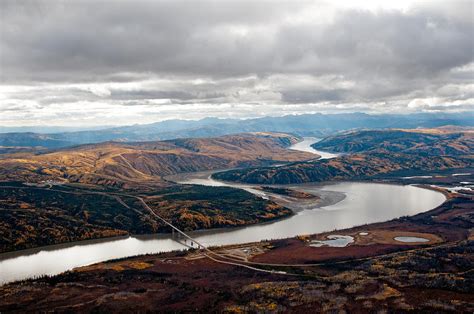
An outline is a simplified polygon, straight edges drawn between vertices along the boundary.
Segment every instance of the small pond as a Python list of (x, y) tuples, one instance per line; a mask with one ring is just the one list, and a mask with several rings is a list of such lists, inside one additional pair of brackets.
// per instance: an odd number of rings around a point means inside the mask
[(345, 247), (349, 244), (353, 242), (354, 242), (354, 238), (352, 236), (342, 235), (329, 235), (326, 237), (328, 240), (312, 240), (310, 246), (315, 247), (329, 246), (330, 247)]
[(398, 236), (400, 237), (396, 237), (393, 239), (400, 242), (409, 243), (425, 242), (429, 242), (430, 240), (425, 238), (409, 236)]

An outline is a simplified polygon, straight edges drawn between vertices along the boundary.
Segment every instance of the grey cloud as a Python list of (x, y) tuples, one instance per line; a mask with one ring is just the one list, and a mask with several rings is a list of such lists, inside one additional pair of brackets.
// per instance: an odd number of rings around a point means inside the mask
[[(214, 1), (200, 1), (198, 5), (191, 5), (189, 1), (118, 1), (113, 4), (109, 1), (73, 1), (64, 2), (44, 2), (41, 10), (36, 11), (37, 4), (25, 12), (10, 2), (2, 27), (2, 49), (4, 53), (2, 64), (8, 74), (3, 79), (26, 79), (32, 76), (39, 80), (96, 80), (113, 73), (128, 72), (144, 72), (223, 77), (254, 74), (263, 75), (285, 72), (317, 75), (336, 72), (356, 76), (362, 75), (411, 77), (436, 73), (472, 61), (472, 48), (473, 24), (446, 18), (437, 12), (429, 14), (421, 9), (411, 14), (396, 12), (384, 12), (376, 14), (366, 11), (348, 11), (339, 13), (334, 22), (320, 26), (316, 20), (294, 25), (282, 22), (285, 16), (298, 16), (308, 3), (257, 1), (227, 1), (220, 5)], [(239, 28), (248, 30), (247, 35), (238, 34)]]
[[(204, 0), (198, 2), (181, 0), (151, 1), (92, 1), (82, 0), (60, 1), (7, 1), (0, 1), (0, 87), (13, 84), (36, 87), (28, 91), (6, 92), (7, 99), (35, 101), (42, 107), (73, 104), (81, 101), (106, 103), (111, 105), (133, 107), (144, 105), (154, 107), (162, 105), (147, 100), (169, 99), (172, 104), (180, 105), (193, 104), (242, 104), (267, 107), (321, 103), (329, 108), (344, 109), (358, 108), (380, 110), (402, 109), (414, 98), (440, 98), (447, 103), (459, 100), (467, 101), (473, 98), (472, 80), (474, 68), (472, 1), (426, 1), (416, 4), (408, 11), (376, 11), (332, 8), (330, 1)], [(314, 12), (329, 11), (327, 21), (310, 14)], [(464, 104), (447, 108), (466, 108), (470, 104)], [(0, 110), (6, 108), (0, 97)], [(308, 105), (308, 111), (317, 109)], [(125, 83), (135, 83), (132, 88)]]
[(324, 101), (329, 101), (338, 102), (343, 100), (347, 100), (347, 96), (348, 92), (346, 90), (338, 89), (332, 90), (321, 90), (301, 91), (295, 90), (284, 92), (282, 93), (282, 97), (285, 102), (292, 103), (316, 103)]
[(196, 98), (193, 94), (182, 91), (166, 91), (153, 90), (127, 91), (116, 90), (118, 91), (113, 91), (110, 98), (117, 100), (126, 100), (149, 99), (171, 99), (190, 100)]

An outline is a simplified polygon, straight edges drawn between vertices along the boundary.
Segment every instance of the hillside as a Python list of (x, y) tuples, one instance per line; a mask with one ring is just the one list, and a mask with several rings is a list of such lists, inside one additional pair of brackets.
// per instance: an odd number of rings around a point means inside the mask
[(75, 182), (123, 187), (154, 184), (162, 185), (166, 184), (160, 177), (177, 173), (234, 167), (266, 165), (278, 162), (298, 161), (314, 158), (313, 154), (290, 151), (285, 148), (298, 141), (296, 137), (284, 134), (274, 133), (251, 133), (205, 139), (184, 139), (156, 142), (123, 143), (109, 142), (79, 146), (41, 154), (25, 153), (20, 154), (4, 155), (0, 162), (0, 176), (6, 181), (38, 182), (49, 180), (64, 182)]
[(334, 152), (345, 153), (355, 153), (377, 151), (381, 151), (403, 153), (411, 153), (425, 155), (444, 155), (457, 156), (471, 154), (474, 146), (474, 130), (466, 130), (455, 128), (451, 129), (447, 128), (441, 128), (439, 129), (427, 129), (405, 130), (400, 129), (390, 130), (373, 130), (355, 131), (328, 137), (312, 145), (316, 149)]
[(57, 148), (69, 146), (74, 145), (74, 142), (62, 138), (66, 136), (60, 136), (53, 134), (44, 134), (29, 132), (19, 133), (21, 132), (16, 132), (12, 133), (0, 133), (0, 147), (14, 147), (18, 146), (23, 147), (32, 147), (53, 148)]
[(162, 232), (170, 232), (169, 228), (152, 217), (139, 201), (137, 197), (141, 198), (157, 213), (184, 231), (245, 225), (268, 221), (290, 215), (291, 211), (270, 201), (259, 198), (247, 192), (226, 187), (218, 188), (174, 184), (163, 180), (162, 176), (184, 172), (244, 166), (254, 166), (315, 158), (313, 154), (292, 151), (286, 148), (300, 139), (290, 135), (277, 133), (253, 133), (202, 139), (182, 139), (165, 141), (126, 143), (109, 142), (85, 145), (43, 153), (26, 152), (2, 155), (0, 162), (0, 252), (74, 241), (130, 234), (148, 234)]
[(214, 174), (213, 177), (219, 180), (241, 182), (256, 184), (291, 184), (311, 182), (319, 182), (339, 180), (351, 180), (366, 179), (375, 176), (393, 174), (399, 172), (413, 171), (417, 173), (434, 170), (438, 171), (443, 170), (459, 168), (460, 169), (474, 167), (474, 158), (458, 158), (447, 156), (439, 156), (421, 157), (416, 155), (387, 153), (373, 153), (371, 154), (361, 154), (349, 155), (327, 160), (300, 163), (296, 163), (276, 168), (272, 167), (233, 170)]
[(404, 172), (413, 172), (417, 173), (459, 168), (469, 168), (474, 167), (474, 133), (469, 131), (457, 132), (436, 129), (432, 130), (419, 130), (360, 131), (326, 138), (312, 146), (318, 149), (348, 153), (333, 159), (291, 164), (277, 168), (273, 167), (235, 170), (215, 174), (214, 177), (221, 180), (265, 184), (289, 184), (296, 183), (362, 179)]
[[(80, 312), (153, 312), (159, 309), (163, 312), (248, 313), (377, 313), (472, 313), (474, 308), (473, 295), (474, 283), (472, 279), (474, 240), (473, 226), (474, 196), (456, 195), (436, 209), (411, 217), (402, 217), (391, 221), (338, 230), (337, 234), (353, 237), (354, 242), (344, 247), (310, 246), (315, 239), (326, 239), (332, 232), (287, 239), (243, 244), (217, 248), (212, 260), (199, 250), (139, 256), (104, 262), (75, 269), (59, 275), (12, 283), (0, 287), (0, 312), (45, 312), (49, 311)], [(430, 243), (401, 243), (392, 238), (398, 235), (427, 237)], [(254, 269), (237, 267), (241, 264), (254, 267)], [(256, 267), (268, 272), (255, 271)]]
[[(0, 183), (0, 252), (10, 251), (67, 242), (123, 235), (163, 233), (170, 232), (169, 228), (155, 218), (131, 195), (115, 194), (111, 191), (76, 185), (63, 185), (50, 188), (42, 188), (14, 183)], [(190, 230), (237, 226), (269, 221), (290, 215), (291, 211), (270, 201), (259, 198), (245, 191), (224, 187), (209, 188), (200, 186), (184, 185), (174, 186), (157, 190), (142, 196), (149, 206), (166, 219), (183, 230)]]

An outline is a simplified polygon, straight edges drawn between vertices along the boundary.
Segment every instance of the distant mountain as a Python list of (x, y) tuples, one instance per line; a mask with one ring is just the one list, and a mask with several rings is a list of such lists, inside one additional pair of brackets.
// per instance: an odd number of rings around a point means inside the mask
[(462, 113), (443, 113), (429, 114), (425, 113), (406, 115), (372, 115), (361, 113), (335, 114), (317, 114), (291, 115), (280, 117), (268, 117), (244, 120), (208, 118), (196, 121), (180, 120), (171, 120), (143, 125), (135, 125), (95, 130), (71, 132), (49, 133), (0, 133), (0, 146), (40, 146), (48, 148), (56, 148), (79, 144), (96, 143), (107, 141), (119, 141), (123, 142), (164, 140), (178, 138), (190, 138), (211, 137), (244, 132), (283, 132), (303, 136), (314, 136), (318, 137), (333, 134), (340, 131), (356, 129), (413, 128), (429, 128), (447, 125), (460, 126), (474, 126), (474, 112)]
[(56, 126), (28, 126), (10, 127), (0, 126), (0, 133), (17, 133), (21, 132), (21, 133), (25, 132), (40, 133), (58, 133), (69, 132), (88, 131), (99, 130), (111, 128), (113, 126), (110, 126), (84, 127), (86, 126), (80, 127)]
[(76, 143), (71, 141), (65, 140), (63, 134), (43, 134), (28, 132), (23, 133), (6, 133), (0, 134), (0, 146), (7, 147), (30, 147), (57, 148), (75, 145)]

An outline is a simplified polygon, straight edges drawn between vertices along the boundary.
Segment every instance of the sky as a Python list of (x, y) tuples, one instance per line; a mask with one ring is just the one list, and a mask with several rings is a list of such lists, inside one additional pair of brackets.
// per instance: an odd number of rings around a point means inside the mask
[(0, 5), (0, 125), (5, 126), (60, 126), (83, 127), (148, 123), (170, 119), (198, 119), (206, 117), (243, 118), (309, 113), (365, 112), (370, 113), (454, 112), (474, 110), (474, 0), (426, 1), (388, 1), (210, 0), (171, 0), (167, 1), (79, 0), (1, 0)]

